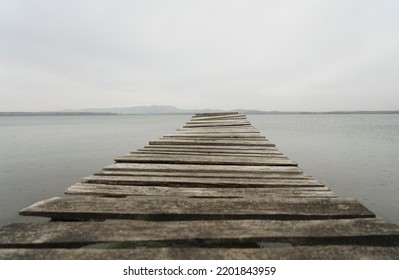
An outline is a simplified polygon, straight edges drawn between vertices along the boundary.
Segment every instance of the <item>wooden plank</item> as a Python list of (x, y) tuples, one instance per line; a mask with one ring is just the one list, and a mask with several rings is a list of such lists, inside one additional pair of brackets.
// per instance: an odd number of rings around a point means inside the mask
[(78, 195), (96, 195), (112, 197), (139, 196), (173, 196), (196, 197), (249, 197), (253, 196), (260, 197), (274, 197), (278, 196), (291, 197), (335, 197), (337, 196), (326, 187), (311, 187), (279, 188), (224, 188), (201, 188), (179, 187), (145, 186), (108, 185), (104, 184), (95, 184), (77, 183), (66, 189), (65, 194)]
[(211, 145), (148, 145), (143, 148), (146, 149), (148, 148), (153, 149), (189, 149), (202, 150), (215, 151), (219, 150), (228, 151), (233, 153), (236, 152), (247, 152), (255, 151), (253, 152), (259, 151), (263, 152), (274, 151), (278, 151), (276, 147), (274, 146), (238, 146), (240, 145), (233, 146)]
[(183, 127), (183, 128), (187, 128), (206, 127), (226, 127), (224, 126), (231, 127), (237, 127), (246, 126), (250, 127), (251, 125), (249, 121), (232, 121), (224, 120), (226, 121), (222, 121), (216, 122), (218, 121), (200, 122), (201, 121), (195, 122), (187, 122)]
[(201, 149), (189, 148), (177, 146), (170, 147), (158, 146), (148, 147), (136, 150), (139, 152), (145, 152), (149, 151), (158, 152), (181, 152), (201, 154), (212, 154), (216, 155), (220, 154), (241, 155), (247, 155), (260, 156), (265, 154), (269, 154), (284, 155), (276, 149), (258, 150), (243, 150), (221, 149), (212, 149), (214, 148), (206, 149), (207, 148)]
[(200, 126), (198, 125), (205, 126), (231, 126), (229, 125), (236, 126), (247, 125), (251, 125), (251, 123), (247, 120), (239, 120), (241, 119), (234, 120), (228, 119), (230, 120), (200, 120), (190, 121), (186, 122), (186, 126), (190, 127), (191, 126)]
[(298, 164), (288, 159), (274, 157), (242, 157), (234, 156), (228, 157), (212, 155), (214, 156), (208, 156), (196, 155), (192, 156), (176, 155), (132, 155), (128, 154), (128, 155), (121, 157), (115, 159), (115, 162), (122, 163), (153, 163), (194, 164), (219, 165), (250, 165), (255, 166), (255, 165), (288, 166), (295, 166)]
[[(287, 245), (274, 248), (264, 248), (260, 249), (250, 248), (239, 249), (235, 248), (198, 248), (194, 247), (182, 248), (150, 248), (118, 249), (119, 250), (91, 248), (89, 249), (84, 248), (74, 249), (28, 249), (24, 248), (20, 249), (0, 249), (0, 259), (3, 260), (263, 260), (267, 259), (274, 260), (399, 260), (399, 247), (347, 245), (309, 246), (290, 246)], [(109, 246), (123, 246), (124, 243), (116, 243)]]
[(236, 121), (234, 120), (243, 121), (248, 121), (248, 118), (244, 115), (240, 115), (232, 116), (224, 115), (226, 116), (222, 116), (204, 117), (193, 117), (189, 120), (192, 122), (197, 121)]
[(295, 163), (283, 155), (274, 153), (272, 154), (265, 153), (261, 155), (251, 154), (246, 154), (242, 155), (236, 154), (227, 154), (229, 153), (221, 154), (205, 153), (193, 155), (190, 155), (187, 151), (186, 155), (185, 153), (171, 151), (171, 154), (165, 154), (160, 151), (136, 151), (116, 159), (118, 162), (119, 159), (131, 161), (145, 159), (156, 161), (177, 161), (181, 163), (187, 162), (200, 163), (218, 164), (218, 163), (222, 164), (226, 163), (227, 164), (246, 165), (273, 164), (274, 160), (276, 165), (295, 165)]
[(140, 163), (116, 163), (103, 168), (105, 170), (138, 171), (167, 171), (171, 170), (185, 172), (200, 172), (233, 173), (239, 174), (254, 173), (289, 173), (302, 174), (304, 171), (296, 166), (250, 166), (228, 165), (211, 165), (189, 164), (162, 164)]
[(214, 158), (217, 157), (238, 157), (242, 158), (243, 157), (252, 158), (256, 157), (261, 158), (276, 158), (289, 159), (281, 153), (274, 152), (270, 153), (255, 154), (235, 153), (232, 154), (227, 152), (223, 153), (202, 152), (200, 151), (188, 151), (164, 150), (152, 149), (150, 150), (140, 150), (131, 152), (129, 155), (134, 156), (148, 156), (155, 157), (159, 155), (163, 155), (168, 156), (166, 155), (176, 156), (180, 155), (185, 156), (206, 156)]
[(220, 123), (196, 124), (186, 124), (182, 127), (186, 128), (190, 128), (205, 127), (225, 127), (223, 126), (230, 127), (248, 126), (250, 126), (250, 125), (249, 121), (248, 123)]
[(258, 178), (254, 179), (248, 178), (207, 178), (185, 177), (166, 177), (162, 178), (158, 177), (142, 176), (143, 177), (135, 176), (89, 176), (82, 179), (82, 183), (90, 183), (116, 185), (139, 185), (143, 186), (147, 185), (170, 186), (180, 186), (182, 185), (192, 187), (243, 187), (241, 188), (250, 187), (268, 188), (275, 187), (301, 187), (305, 186), (310, 187), (317, 187), (324, 186), (316, 180), (306, 179), (272, 179), (268, 178), (262, 179)]
[(105, 170), (94, 173), (94, 175), (113, 176), (121, 176), (142, 177), (146, 176), (155, 177), (186, 177), (195, 177), (204, 179), (209, 178), (227, 178), (234, 179), (232, 178), (245, 179), (287, 179), (308, 180), (310, 179), (315, 180), (311, 176), (303, 174), (287, 173), (234, 173), (229, 172), (225, 173), (217, 172), (219, 173), (211, 172), (196, 172), (180, 171), (170, 170), (158, 172), (150, 171), (139, 171), (117, 170)]
[(195, 119), (198, 118), (198, 119), (205, 118), (213, 118), (226, 117), (230, 118), (237, 117), (245, 117), (246, 119), (246, 115), (242, 113), (237, 112), (233, 112), (233, 113), (221, 115), (217, 115), (209, 116), (211, 115), (205, 116), (194, 115), (191, 117)]
[(236, 114), (238, 115), (229, 115), (217, 116), (199, 117), (193, 116), (191, 119), (191, 121), (200, 120), (232, 120), (239, 119), (248, 120), (248, 119), (245, 115), (241, 114)]
[(214, 135), (221, 134), (245, 134), (252, 135), (254, 134), (259, 135), (260, 133), (257, 129), (253, 127), (249, 127), (245, 126), (246, 127), (239, 127), (233, 128), (227, 127), (211, 128), (213, 127), (201, 128), (179, 128), (175, 130), (175, 133), (189, 133), (202, 134), (216, 134)]
[[(336, 198), (326, 199), (304, 198), (203, 198), (192, 199), (173, 197), (134, 197), (120, 198), (90, 197), (82, 196), (80, 197), (57, 197), (41, 201), (21, 210), (20, 214), (26, 216), (40, 216), (63, 220), (110, 219), (140, 219), (163, 220), (203, 220), (208, 219), (212, 220), (239, 219), (289, 219), (293, 220), (357, 218), (375, 217), (375, 215), (354, 199), (342, 199)], [(162, 228), (163, 224), (159, 224), (157, 228)]]
[(227, 111), (225, 112), (213, 112), (201, 113), (197, 113), (193, 116), (195, 117), (199, 117), (216, 116), (233, 115), (237, 115), (240, 113), (236, 111)]
[(343, 219), (338, 220), (289, 221), (239, 220), (211, 221), (185, 221), (163, 222), (139, 221), (86, 222), (64, 222), (41, 224), (15, 224), (3, 227), (0, 231), (0, 243), (2, 248), (23, 247), (70, 247), (87, 244), (113, 242), (167, 241), (186, 244), (202, 245), (221, 244), (228, 242), (238, 247), (240, 243), (253, 242), (259, 242), (286, 243), (294, 245), (372, 245), (376, 246), (397, 245), (399, 240), (399, 231), (398, 226), (379, 219)]
[(247, 137), (232, 137), (228, 136), (224, 137), (216, 137), (209, 135), (200, 136), (198, 135), (193, 136), (187, 135), (176, 135), (172, 136), (165, 136), (159, 139), (172, 140), (206, 140), (225, 140), (230, 141), (228, 140), (241, 141), (267, 141), (267, 139), (266, 138), (262, 136), (258, 136), (254, 137), (255, 136)]
[(230, 118), (231, 117), (217, 118), (214, 117), (210, 118), (192, 118), (186, 122), (189, 123), (210, 123), (215, 122), (213, 123), (234, 122), (240, 123), (242, 122), (249, 123), (249, 121), (246, 117), (242, 117)]
[(234, 132), (227, 132), (220, 130), (222, 131), (215, 132), (203, 131), (199, 131), (195, 130), (197, 131), (175, 131), (168, 134), (164, 136), (199, 136), (197, 137), (211, 136), (215, 138), (219, 137), (220, 138), (226, 138), (226, 137), (239, 139), (243, 137), (252, 137), (250, 138), (259, 137), (265, 137), (258, 132), (251, 131), (249, 132), (240, 132), (242, 131)]
[(181, 138), (184, 137), (198, 137), (219, 138), (228, 138), (239, 139), (246, 138), (263, 139), (267, 139), (263, 136), (262, 136), (258, 133), (217, 133), (219, 134), (211, 133), (199, 133), (191, 132), (193, 133), (186, 132), (182, 133), (176, 132), (164, 136), (164, 138), (175, 137)]
[(176, 129), (176, 131), (217, 131), (219, 130), (225, 133), (230, 132), (236, 133), (251, 132), (259, 132), (259, 130), (253, 126), (251, 125), (247, 125), (249, 126), (244, 126), (230, 127), (226, 126), (220, 127), (193, 127), (191, 128), (187, 127), (185, 128), (184, 126)]
[(275, 145), (266, 140), (258, 141), (250, 141), (220, 140), (214, 139), (216, 140), (190, 140), (168, 139), (157, 139), (159, 140), (150, 141), (149, 144), (152, 145), (209, 145), (232, 146), (265, 146), (274, 147)]

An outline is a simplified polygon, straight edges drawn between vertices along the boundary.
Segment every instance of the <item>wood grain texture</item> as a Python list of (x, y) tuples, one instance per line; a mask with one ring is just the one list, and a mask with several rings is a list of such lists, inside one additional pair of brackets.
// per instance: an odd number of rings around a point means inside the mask
[(147, 248), (125, 249), (97, 249), (96, 248), (86, 249), (0, 249), (0, 259), (5, 260), (360, 260), (399, 260), (399, 247), (346, 245), (326, 245), (324, 246), (287, 246), (275, 248), (253, 249), (207, 248), (198, 248), (194, 247), (184, 248)]
[(139, 154), (133, 155), (129, 154), (122, 157), (116, 158), (114, 162), (121, 163), (156, 163), (189, 164), (222, 165), (227, 165), (268, 166), (297, 166), (297, 163), (291, 160), (285, 158), (273, 157), (249, 157), (229, 156), (231, 157), (214, 155), (209, 156), (199, 155), (137, 155)]
[(155, 177), (160, 177), (164, 178), (169, 177), (186, 177), (184, 178), (191, 177), (201, 178), (207, 180), (210, 178), (220, 179), (218, 178), (228, 178), (251, 179), (283, 179), (314, 180), (313, 178), (307, 175), (302, 174), (288, 173), (252, 173), (240, 174), (228, 172), (227, 173), (203, 172), (197, 172), (177, 171), (171, 170), (160, 172), (138, 171), (129, 171), (123, 170), (119, 171), (107, 170), (95, 172), (95, 176), (119, 176), (142, 177), (146, 176)]
[(300, 174), (304, 171), (296, 166), (251, 166), (229, 165), (212, 165), (190, 164), (167, 164), (145, 163), (115, 163), (104, 168), (103, 170), (119, 170), (142, 171), (167, 171), (196, 172), (204, 172), (237, 173), (243, 174), (250, 173), (291, 173)]
[(102, 219), (144, 219), (181, 220), (210, 219), (214, 220), (229, 219), (317, 219), (322, 219), (370, 217), (375, 217), (375, 215), (355, 200), (334, 198), (328, 199), (302, 198), (274, 198), (270, 199), (264, 198), (200, 198), (190, 199), (175, 197), (158, 197), (154, 198), (148, 197), (106, 198), (80, 196), (82, 197), (57, 197), (41, 201), (21, 210), (19, 214), (27, 216), (40, 216), (63, 220)]
[(267, 188), (280, 187), (320, 187), (324, 185), (313, 179), (271, 179), (231, 178), (208, 178), (186, 177), (166, 177), (162, 178), (158, 177), (142, 176), (143, 177), (135, 176), (137, 177), (129, 176), (89, 176), (82, 179), (81, 182), (86, 183), (90, 183), (116, 185), (139, 185), (143, 186), (147, 185), (170, 186), (178, 186), (201, 187), (240, 187), (244, 188), (249, 187)]
[(238, 134), (247, 134), (248, 136), (255, 135), (260, 135), (260, 133), (256, 128), (252, 127), (244, 126), (246, 127), (238, 127), (234, 128), (226, 127), (216, 127), (200, 128), (202, 127), (196, 128), (180, 128), (176, 129), (174, 133), (178, 133), (197, 134), (212, 134), (216, 135), (221, 134), (229, 134), (233, 135)]
[(69, 187), (65, 192), (66, 194), (79, 195), (94, 195), (114, 197), (137, 196), (168, 196), (191, 197), (252, 197), (309, 197), (330, 198), (337, 197), (328, 187), (299, 187), (289, 188), (290, 187), (281, 188), (213, 188), (168, 187), (156, 186), (135, 186), (117, 185), (95, 184), (78, 183)]
[(163, 152), (170, 153), (175, 152), (180, 153), (195, 154), (202, 155), (200, 154), (219, 155), (224, 155), (251, 156), (258, 156), (275, 154), (276, 155), (284, 155), (276, 149), (254, 150), (243, 150), (221, 149), (205, 149), (207, 148), (201, 149), (189, 148), (176, 146), (172, 147), (156, 146), (154, 147), (150, 147), (139, 149), (136, 151), (130, 153), (133, 154), (139, 152)]
[(159, 140), (150, 141), (149, 144), (152, 145), (209, 145), (232, 146), (255, 146), (274, 147), (275, 145), (265, 140), (258, 141), (224, 140), (220, 140), (216, 139), (212, 140), (198, 140), (192, 139), (194, 140), (182, 139), (157, 139)]
[(94, 243), (117, 242), (164, 241), (190, 246), (215, 246), (229, 242), (236, 245), (260, 242), (289, 243), (286, 245), (364, 245), (385, 246), (399, 243), (399, 231), (398, 226), (379, 219), (341, 219), (339, 220), (287, 221), (241, 220), (205, 221), (122, 221), (100, 222), (62, 222), (42, 224), (14, 224), (0, 228), (0, 244), (1, 248), (24, 247), (56, 247), (65, 248)]
[(190, 156), (197, 156), (220, 157), (244, 157), (251, 158), (255, 157), (262, 158), (279, 158), (288, 159), (285, 155), (275, 152), (258, 154), (232, 153), (234, 154), (226, 153), (214, 153), (199, 151), (180, 151), (150, 150), (143, 150), (139, 151), (134, 151), (129, 154), (133, 156), (139, 155), (137, 156), (147, 156), (166, 155), (177, 156), (175, 155)]
[(255, 152), (259, 151), (260, 152), (277, 151), (277, 148), (274, 146), (236, 146), (206, 145), (168, 145), (164, 144), (166, 145), (148, 145), (143, 148), (146, 149), (148, 148), (153, 149), (191, 149), (200, 150), (198, 151), (204, 150), (215, 151), (220, 150), (233, 153), (235, 152), (244, 153), (248, 151), (249, 152)]

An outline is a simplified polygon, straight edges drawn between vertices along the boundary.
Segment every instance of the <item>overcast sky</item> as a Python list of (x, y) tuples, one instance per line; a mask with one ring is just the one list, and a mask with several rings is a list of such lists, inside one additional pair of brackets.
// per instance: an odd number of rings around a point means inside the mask
[(327, 111), (332, 110), (399, 110), (399, 0), (322, 0), (307, 1), (263, 0), (167, 0), (112, 0), (108, 1), (54, 0), (0, 0), (0, 111), (31, 111), (152, 105), (172, 105), (187, 109), (193, 108)]

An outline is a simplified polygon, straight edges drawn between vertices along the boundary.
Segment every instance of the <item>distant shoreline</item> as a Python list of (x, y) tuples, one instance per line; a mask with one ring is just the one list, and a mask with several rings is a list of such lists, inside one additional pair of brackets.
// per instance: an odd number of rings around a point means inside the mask
[(112, 115), (118, 115), (120, 114), (112, 113), (101, 113), (81, 112), (0, 112), (0, 116), (90, 116), (103, 115), (107, 116)]
[[(101, 112), (0, 112), (0, 116), (110, 116), (133, 115), (181, 115), (194, 114), (195, 111), (191, 112), (155, 112), (143, 113), (145, 112), (137, 113), (123, 113)], [(252, 115), (333, 115), (364, 114), (399, 114), (399, 111), (338, 111), (316, 112), (311, 112), (303, 111), (305, 112), (287, 111), (268, 111), (236, 110), (242, 113)]]

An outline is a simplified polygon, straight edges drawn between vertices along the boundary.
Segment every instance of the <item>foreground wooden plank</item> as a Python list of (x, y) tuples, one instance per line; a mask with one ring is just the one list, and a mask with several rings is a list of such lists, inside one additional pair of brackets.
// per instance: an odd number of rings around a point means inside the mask
[(237, 246), (244, 244), (259, 242), (286, 243), (294, 245), (371, 245), (396, 246), (399, 241), (399, 227), (380, 219), (350, 219), (348, 220), (281, 221), (246, 220), (202, 221), (180, 221), (166, 222), (132, 221), (92, 222), (62, 222), (42, 224), (14, 224), (0, 228), (0, 244), (1, 248), (30, 247), (51, 247), (68, 248), (90, 244), (110, 242), (126, 242), (159, 241), (171, 242), (175, 244), (203, 246), (222, 246), (227, 243)]
[(338, 197), (326, 187), (313, 187), (277, 188), (227, 188), (200, 188), (178, 187), (146, 186), (130, 186), (116, 185), (94, 184), (77, 183), (69, 187), (65, 192), (65, 194), (77, 195), (96, 195), (114, 197), (137, 196), (171, 196), (194, 197), (278, 197), (320, 197), (318, 198)]
[(370, 217), (376, 216), (357, 201), (352, 199), (342, 199), (334, 198), (330, 199), (294, 198), (275, 198), (271, 199), (263, 198), (200, 198), (190, 199), (175, 197), (161, 197), (155, 198), (143, 197), (111, 198), (83, 197), (57, 197), (38, 202), (20, 211), (20, 215), (31, 216), (40, 216), (63, 220), (104, 219), (149, 219), (162, 220), (221, 219), (324, 219)]
[(330, 245), (326, 246), (301, 246), (257, 249), (201, 248), (190, 247), (188, 248), (147, 248), (125, 249), (37, 249), (0, 249), (0, 259), (5, 260), (268, 260), (371, 260), (399, 260), (399, 247), (373, 246), (340, 245)]

